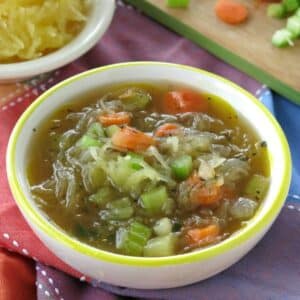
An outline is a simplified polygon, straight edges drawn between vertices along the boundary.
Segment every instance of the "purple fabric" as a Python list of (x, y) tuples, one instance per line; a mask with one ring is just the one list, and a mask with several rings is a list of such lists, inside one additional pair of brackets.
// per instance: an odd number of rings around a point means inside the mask
[[(269, 299), (276, 300), (282, 299), (293, 300), (300, 299), (300, 202), (289, 201), (284, 208), (271, 230), (259, 244), (241, 261), (222, 273), (212, 278), (197, 284), (175, 289), (151, 291), (128, 289), (95, 282), (93, 286), (78, 280), (52, 268), (37, 263), (37, 300), (52, 299), (67, 300), (71, 299), (86, 300), (102, 299), (107, 300), (117, 299), (117, 295), (136, 297), (143, 299), (214, 299), (233, 299), (254, 300)], [(229, 66), (189, 41), (175, 34), (131, 8), (118, 1), (118, 7), (112, 25), (102, 40), (91, 51), (68, 67), (76, 73), (91, 68), (113, 63), (128, 61), (144, 60), (165, 61), (186, 64), (205, 69), (221, 75), (239, 84), (252, 93), (260, 96), (265, 89), (261, 84)]]

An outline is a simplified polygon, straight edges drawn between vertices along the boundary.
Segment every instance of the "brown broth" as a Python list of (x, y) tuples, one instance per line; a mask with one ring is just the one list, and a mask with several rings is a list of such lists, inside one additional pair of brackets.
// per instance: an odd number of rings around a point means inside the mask
[[(142, 88), (152, 95), (153, 103), (148, 107), (148, 112), (160, 112), (160, 102), (165, 92), (182, 86), (177, 84), (163, 83), (142, 84), (138, 83), (128, 84), (110, 86), (89, 92), (83, 95), (79, 95), (68, 104), (63, 106), (47, 117), (39, 127), (33, 129), (34, 133), (28, 155), (27, 174), (30, 185), (35, 186), (50, 178), (53, 173), (52, 165), (57, 156), (59, 139), (62, 134), (76, 125), (76, 120), (66, 120), (66, 116), (72, 112), (81, 112), (83, 108), (93, 105), (100, 98), (112, 90), (116, 90), (131, 86)], [(93, 205), (86, 203), (87, 193), (84, 189), (82, 182), (78, 182), (78, 189), (82, 195), (75, 207), (67, 208), (63, 200), (56, 197), (54, 193), (33, 194), (38, 205), (49, 219), (71, 235), (95, 247), (113, 252), (122, 253), (115, 246), (114, 239), (115, 229), (118, 224), (103, 224), (99, 218), (99, 210)], [(231, 143), (241, 148), (249, 147), (243, 158), (248, 161), (250, 168), (249, 175), (239, 181), (236, 192), (240, 195), (251, 175), (258, 174), (269, 177), (269, 163), (267, 147), (254, 147), (259, 141), (258, 135), (241, 116), (237, 114), (231, 106), (221, 99), (211, 94), (205, 94), (205, 98), (209, 101), (209, 117), (222, 120), (223, 124), (212, 122), (209, 127), (210, 132), (220, 133), (225, 130), (234, 132), (225, 143)], [(177, 207), (172, 218), (173, 225), (177, 222), (182, 224), (193, 214), (213, 214), (206, 219), (217, 217), (215, 208), (199, 210), (193, 212), (187, 211), (182, 211)], [(247, 224), (247, 222), (238, 220), (229, 220), (222, 230), (225, 238)], [(133, 205), (136, 211), (134, 216), (143, 221), (145, 225), (152, 226), (162, 215), (144, 216), (141, 212), (137, 201)], [(138, 111), (134, 116), (133, 126), (138, 125), (138, 120), (143, 118)], [(128, 227), (129, 221), (120, 221), (119, 226)], [(184, 248), (178, 246), (177, 253), (185, 252)], [(123, 196), (123, 193), (118, 193), (118, 197)]]

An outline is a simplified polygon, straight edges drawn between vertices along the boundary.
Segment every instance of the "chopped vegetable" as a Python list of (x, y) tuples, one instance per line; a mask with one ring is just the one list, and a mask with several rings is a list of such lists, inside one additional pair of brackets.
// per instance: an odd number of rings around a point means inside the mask
[(153, 138), (146, 134), (138, 130), (131, 127), (126, 126), (112, 136), (112, 144), (120, 148), (123, 148), (134, 151), (144, 150), (148, 148), (150, 146), (155, 144), (155, 140)]
[(232, 206), (229, 210), (231, 216), (236, 219), (241, 219), (245, 220), (251, 218), (254, 214), (258, 204), (254, 201), (250, 199), (242, 197), (240, 197)]
[(286, 27), (292, 34), (292, 38), (294, 39), (300, 36), (300, 17), (296, 16), (291, 16), (293, 17), (288, 18), (287, 22), (287, 26)]
[(247, 183), (244, 190), (244, 193), (246, 196), (256, 200), (262, 200), (265, 196), (268, 189), (269, 183), (269, 179), (261, 175), (256, 174), (254, 175), (253, 175)]
[(90, 147), (100, 147), (104, 144), (99, 140), (97, 140), (93, 138), (86, 134), (87, 135), (84, 135), (78, 140), (77, 145), (78, 146), (83, 149), (86, 149)]
[(267, 10), (267, 14), (269, 17), (278, 18), (284, 18), (286, 16), (286, 12), (285, 7), (282, 3), (271, 3), (273, 4), (269, 4)]
[(163, 137), (167, 136), (176, 135), (180, 129), (182, 127), (174, 123), (165, 123), (158, 128), (155, 133), (155, 136), (159, 137)]
[(135, 221), (130, 226), (128, 230), (128, 231), (123, 232), (125, 231), (123, 230), (117, 234), (116, 239), (116, 243), (118, 247), (118, 248), (123, 249), (126, 254), (129, 255), (133, 255), (138, 256), (142, 255), (145, 246), (151, 235), (151, 229), (148, 227), (140, 223)]
[(192, 170), (192, 160), (191, 156), (187, 155), (184, 155), (174, 160), (171, 165), (171, 169), (174, 176), (178, 179), (183, 180), (187, 178), (190, 174)]
[(102, 210), (100, 213), (101, 218), (105, 220), (126, 220), (130, 218), (133, 215), (134, 211), (132, 204), (128, 197), (126, 197), (119, 200), (117, 200), (110, 202), (106, 205), (107, 210)]
[(129, 89), (124, 93), (119, 96), (119, 98), (122, 102), (122, 104), (125, 110), (130, 111), (141, 110), (143, 109), (151, 102), (152, 98), (150, 94), (142, 89), (136, 88), (133, 88)]
[(170, 256), (175, 254), (175, 250), (177, 239), (175, 235), (171, 233), (165, 236), (159, 237), (154, 238), (149, 240), (144, 248), (144, 256), (149, 257), (155, 257)]
[(89, 196), (88, 199), (90, 201), (96, 204), (101, 207), (104, 207), (107, 203), (113, 199), (115, 195), (115, 191), (110, 187), (104, 187), (100, 189), (99, 189), (96, 193)]
[(118, 113), (103, 114), (98, 117), (99, 121), (105, 126), (116, 125), (120, 125), (129, 124), (131, 120), (131, 114), (126, 112), (116, 112)]
[(172, 8), (187, 8), (189, 6), (189, 2), (191, 1), (187, 0), (167, 0), (167, 5)]
[(105, 128), (105, 132), (108, 137), (112, 137), (115, 133), (119, 132), (122, 129), (118, 126), (116, 125), (111, 125)]
[(296, 11), (299, 7), (299, 3), (298, 0), (283, 0), (282, 3), (282, 4), (285, 8), (285, 9), (288, 13), (292, 13)]
[(199, 93), (194, 92), (189, 90), (182, 90), (180, 91), (171, 91), (165, 94), (162, 103), (162, 108), (165, 113), (174, 114), (182, 113), (187, 112), (206, 112), (208, 109), (208, 101)]
[(215, 12), (218, 18), (224, 22), (228, 24), (235, 25), (242, 23), (246, 21), (249, 13), (247, 8), (245, 5), (234, 0), (218, 0), (215, 6)]
[(172, 232), (172, 223), (170, 219), (166, 217), (163, 218), (158, 220), (155, 224), (153, 228), (153, 229), (157, 236), (163, 236), (167, 235)]
[(220, 234), (220, 227), (216, 224), (212, 224), (202, 228), (195, 228), (191, 229), (186, 232), (186, 238), (188, 243), (193, 245), (194, 244), (201, 245), (209, 244), (215, 241), (216, 239)]
[(140, 198), (142, 207), (147, 211), (151, 213), (158, 213), (162, 211), (164, 205), (168, 198), (168, 194), (165, 186), (161, 186), (156, 188), (155, 188), (150, 191), (146, 193), (142, 194)]
[(95, 139), (98, 139), (105, 136), (103, 127), (97, 122), (95, 122), (90, 125), (86, 133), (89, 136)]

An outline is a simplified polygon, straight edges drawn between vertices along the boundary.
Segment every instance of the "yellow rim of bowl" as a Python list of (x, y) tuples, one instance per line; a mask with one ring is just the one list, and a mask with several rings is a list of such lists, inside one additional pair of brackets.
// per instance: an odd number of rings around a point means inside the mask
[[(204, 260), (217, 256), (234, 248), (240, 245), (271, 224), (278, 214), (286, 198), (288, 191), (291, 178), (291, 158), (288, 144), (284, 134), (280, 126), (265, 106), (261, 103), (252, 95), (240, 87), (230, 81), (219, 76), (203, 70), (183, 65), (159, 62), (130, 62), (125, 63), (110, 65), (91, 70), (72, 77), (56, 85), (43, 94), (27, 108), (18, 121), (11, 135), (8, 146), (6, 159), (8, 179), (14, 197), (19, 207), (25, 216), (29, 219), (42, 231), (53, 239), (78, 252), (96, 259), (112, 263), (143, 267), (148, 266), (158, 266), (188, 263)], [(32, 206), (24, 194), (18, 180), (16, 166), (16, 144), (23, 126), (40, 104), (47, 100), (47, 98), (58, 90), (68, 85), (73, 82), (93, 74), (116, 68), (125, 68), (137, 66), (167, 66), (195, 72), (221, 81), (243, 94), (259, 108), (275, 129), (281, 142), (281, 150), (284, 155), (284, 168), (281, 185), (278, 189), (278, 193), (270, 209), (263, 215), (257, 218), (258, 213), (246, 227), (229, 238), (220, 243), (198, 251), (185, 254), (166, 257), (155, 258), (133, 257), (116, 254), (98, 249), (85, 244), (68, 235), (53, 224), (49, 223), (36, 208)]]

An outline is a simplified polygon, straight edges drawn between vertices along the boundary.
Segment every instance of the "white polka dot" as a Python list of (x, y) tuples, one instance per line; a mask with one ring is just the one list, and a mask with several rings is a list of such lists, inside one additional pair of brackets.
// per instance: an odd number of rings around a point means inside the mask
[(86, 279), (86, 277), (85, 276), (81, 276), (80, 279), (80, 281), (85, 281)]
[(29, 253), (27, 249), (23, 248), (22, 251), (23, 254), (28, 255)]
[(19, 247), (19, 243), (15, 240), (12, 241), (14, 242), (12, 242), (15, 247)]
[(34, 256), (31, 258), (36, 261), (38, 261), (38, 259)]
[(35, 284), (37, 287), (39, 283), (38, 282), (37, 280), (35, 283)]
[(3, 106), (2, 109), (3, 111), (7, 110), (8, 107), (7, 106)]
[(295, 208), (295, 206), (291, 205), (287, 205), (287, 209), (288, 208), (292, 210), (296, 209)]
[(53, 285), (53, 279), (52, 278), (48, 278), (48, 282), (52, 285)]
[(4, 233), (3, 236), (4, 238), (8, 240), (10, 237), (8, 233)]
[(23, 101), (23, 98), (22, 97), (18, 97), (16, 101), (19, 103)]
[(50, 294), (48, 290), (45, 290), (45, 295), (49, 297), (50, 297)]
[(40, 268), (39, 266), (36, 266), (36, 269), (37, 271), (41, 269)]
[(41, 273), (43, 276), (46, 276), (47, 274), (45, 270), (42, 270)]
[(57, 295), (61, 294), (60, 293), (59, 289), (57, 288), (54, 289), (54, 290)]
[(60, 300), (64, 300), (64, 298), (60, 298)]
[(16, 105), (15, 104), (14, 102), (10, 102), (9, 105), (10, 106), (12, 107)]
[(38, 285), (39, 290), (40, 289), (44, 288), (43, 287), (43, 286), (40, 282)]

